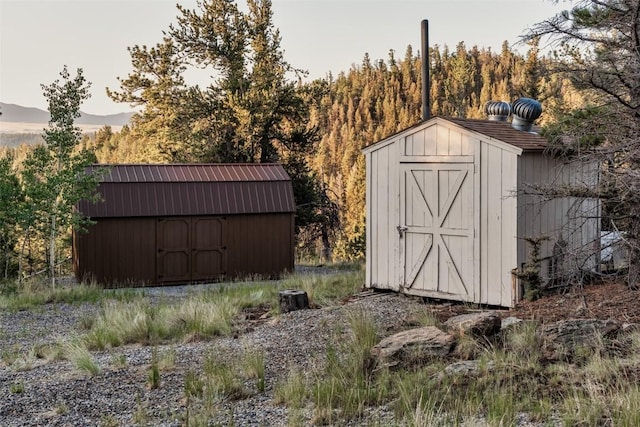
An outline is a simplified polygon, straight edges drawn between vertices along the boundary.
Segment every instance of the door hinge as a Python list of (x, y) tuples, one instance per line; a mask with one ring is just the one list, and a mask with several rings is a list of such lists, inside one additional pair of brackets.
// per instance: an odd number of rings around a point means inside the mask
[(408, 227), (403, 225), (398, 225), (397, 228), (400, 238), (402, 238), (404, 234), (408, 229)]

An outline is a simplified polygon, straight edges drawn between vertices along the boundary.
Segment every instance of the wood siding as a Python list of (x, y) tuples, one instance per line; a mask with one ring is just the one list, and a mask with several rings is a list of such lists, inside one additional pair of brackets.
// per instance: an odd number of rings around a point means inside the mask
[[(512, 285), (512, 270), (523, 265), (530, 251), (520, 237), (546, 235), (552, 239), (542, 245), (542, 257), (551, 257), (554, 245), (560, 240), (567, 242), (568, 252), (575, 255), (574, 259), (562, 258), (565, 268), (570, 263), (587, 269), (596, 267), (595, 245), (599, 244), (598, 218), (600, 206), (598, 201), (568, 198), (546, 202), (521, 193), (526, 185), (553, 185), (582, 182), (595, 183), (599, 172), (594, 164), (563, 165), (545, 155), (540, 148), (546, 146), (546, 141), (538, 135), (518, 131), (502, 123), (436, 117), (363, 149), (366, 160), (367, 246), (366, 287), (397, 290), (408, 294), (510, 307), (514, 305), (520, 295)], [(542, 274), (549, 276), (550, 259), (543, 261)]]
[(516, 188), (517, 164), (518, 156), (509, 150), (504, 149), (497, 145), (479, 141), (479, 164), (480, 176), (479, 197), (479, 232), (479, 250), (478, 257), (480, 261), (479, 288), (477, 303), (504, 306), (512, 306), (513, 300), (511, 281), (511, 270), (516, 267), (517, 229), (517, 213)]
[(400, 198), (399, 191), (399, 178), (398, 143), (391, 143), (372, 152), (366, 156), (367, 169), (373, 172), (367, 174), (367, 204), (368, 208), (366, 217), (367, 225), (367, 248), (366, 281), (367, 286), (380, 289), (400, 290), (401, 274), (399, 263), (399, 243), (397, 226), (399, 225)]
[[(598, 267), (596, 249), (599, 245), (600, 229), (599, 225), (600, 205), (599, 200), (568, 197), (548, 201), (531, 194), (531, 185), (552, 186), (559, 186), (567, 184), (596, 183), (598, 178), (598, 171), (596, 165), (580, 163), (565, 164), (553, 158), (532, 153), (524, 153), (519, 162), (518, 173), (518, 187), (520, 191), (518, 198), (518, 237), (548, 236), (549, 240), (542, 242), (541, 249), (542, 264), (541, 271), (544, 281), (549, 280), (552, 268), (551, 263), (554, 246), (558, 244), (565, 247), (566, 256), (562, 260), (565, 269), (578, 267), (586, 269)], [(517, 266), (521, 267), (528, 261), (531, 250), (528, 244), (519, 238)]]

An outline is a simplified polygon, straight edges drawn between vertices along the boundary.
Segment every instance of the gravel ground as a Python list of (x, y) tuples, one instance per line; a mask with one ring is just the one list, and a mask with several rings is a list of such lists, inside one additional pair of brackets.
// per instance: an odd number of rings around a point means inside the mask
[[(306, 373), (321, 365), (329, 343), (340, 341), (339, 329), (346, 324), (348, 312), (360, 309), (372, 314), (382, 336), (410, 327), (421, 312), (428, 311), (441, 321), (472, 309), (469, 305), (449, 303), (424, 303), (420, 300), (392, 293), (364, 292), (339, 305), (318, 309), (304, 310), (260, 319), (260, 313), (247, 313), (246, 318), (238, 323), (236, 335), (204, 341), (157, 346), (158, 354), (173, 361), (160, 369), (160, 386), (151, 390), (147, 385), (151, 360), (151, 348), (131, 345), (92, 354), (102, 371), (93, 377), (84, 374), (67, 361), (38, 358), (38, 347), (83, 334), (82, 324), (100, 311), (99, 304), (51, 304), (25, 311), (0, 313), (0, 427), (27, 426), (185, 426), (187, 407), (184, 390), (186, 373), (202, 371), (206, 357), (213, 354), (220, 360), (239, 361), (247, 348), (264, 353), (266, 366), (266, 390), (259, 393), (252, 381), (243, 384), (248, 396), (221, 404), (217, 412), (211, 415), (208, 425), (259, 426), (286, 426), (290, 415), (285, 406), (274, 403), (274, 387), (294, 368)], [(551, 321), (563, 318), (582, 317), (618, 320), (622, 322), (640, 322), (637, 301), (640, 293), (616, 282), (550, 295), (534, 303), (524, 302), (514, 309), (502, 311), (500, 315)], [(366, 419), (336, 425), (365, 425), (392, 426), (401, 425), (387, 407), (377, 407), (368, 409)], [(143, 289), (148, 298), (182, 298), (195, 287), (179, 286)], [(521, 427), (534, 425), (522, 413), (516, 425)], [(312, 415), (309, 407), (302, 411), (304, 425), (309, 425)], [(463, 426), (485, 426), (484, 420), (469, 420)], [(21, 355), (16, 361), (10, 362), (15, 355)]]
[[(206, 355), (214, 354), (219, 358), (237, 361), (248, 348), (264, 352), (266, 364), (266, 391), (259, 393), (252, 381), (245, 384), (248, 397), (222, 404), (208, 425), (263, 426), (287, 426), (287, 408), (273, 402), (275, 384), (286, 377), (292, 367), (308, 373), (323, 360), (329, 340), (335, 340), (349, 310), (360, 309), (373, 314), (382, 331), (388, 334), (425, 307), (416, 300), (393, 294), (364, 293), (341, 305), (325, 308), (298, 311), (258, 320), (245, 320), (239, 327), (239, 333), (229, 337), (221, 337), (206, 341), (157, 346), (158, 355), (170, 355), (173, 360), (169, 367), (160, 369), (160, 386), (154, 389), (148, 388), (147, 381), (151, 360), (151, 348), (137, 345), (130, 345), (92, 354), (102, 370), (93, 378), (79, 371), (69, 361), (39, 359), (36, 355), (38, 346), (55, 343), (83, 333), (82, 320), (99, 312), (99, 306), (89, 304), (75, 305), (61, 304), (47, 305), (26, 311), (0, 314), (0, 422), (0, 426), (127, 426), (132, 425), (183, 426), (186, 410), (184, 388), (186, 372), (201, 372)], [(366, 425), (374, 422), (380, 425), (395, 425), (392, 414), (385, 408), (372, 408), (368, 419), (351, 425)], [(151, 297), (168, 295), (177, 299), (187, 294), (188, 287), (147, 288), (144, 293)], [(9, 365), (10, 355), (22, 355)], [(309, 419), (312, 411), (306, 410), (302, 414)]]

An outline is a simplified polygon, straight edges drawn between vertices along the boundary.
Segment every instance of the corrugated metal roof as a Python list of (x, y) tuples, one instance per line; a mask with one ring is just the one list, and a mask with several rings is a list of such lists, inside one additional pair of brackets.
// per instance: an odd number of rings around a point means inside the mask
[(471, 119), (447, 118), (445, 119), (457, 124), (465, 128), (485, 135), (520, 148), (526, 151), (538, 151), (546, 149), (548, 145), (547, 140), (538, 134), (518, 130), (513, 128), (509, 123), (505, 122)]
[(286, 212), (295, 212), (295, 205), (290, 177), (279, 164), (178, 164), (164, 165), (122, 164), (120, 165), (93, 165), (93, 169), (106, 167), (110, 169), (103, 178), (98, 188), (103, 200), (95, 204), (83, 201), (78, 204), (78, 210), (87, 216), (94, 218), (199, 215), (215, 215)]
[(277, 164), (118, 164), (116, 165), (94, 165), (94, 168), (109, 167), (109, 173), (102, 180), (102, 182), (138, 183), (161, 182), (232, 182), (255, 181), (290, 181), (289, 177), (281, 165)]

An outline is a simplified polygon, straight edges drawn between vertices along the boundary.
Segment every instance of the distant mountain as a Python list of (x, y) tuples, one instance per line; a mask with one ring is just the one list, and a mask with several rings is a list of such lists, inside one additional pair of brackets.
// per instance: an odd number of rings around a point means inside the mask
[[(31, 123), (48, 123), (50, 116), (48, 112), (37, 108), (26, 107), (14, 104), (9, 104), (0, 102), (0, 110), (2, 114), (0, 117), (0, 122)], [(134, 113), (132, 112), (107, 115), (95, 115), (81, 112), (81, 117), (76, 120), (76, 124), (81, 125), (98, 125), (121, 126), (128, 124), (130, 119)]]

